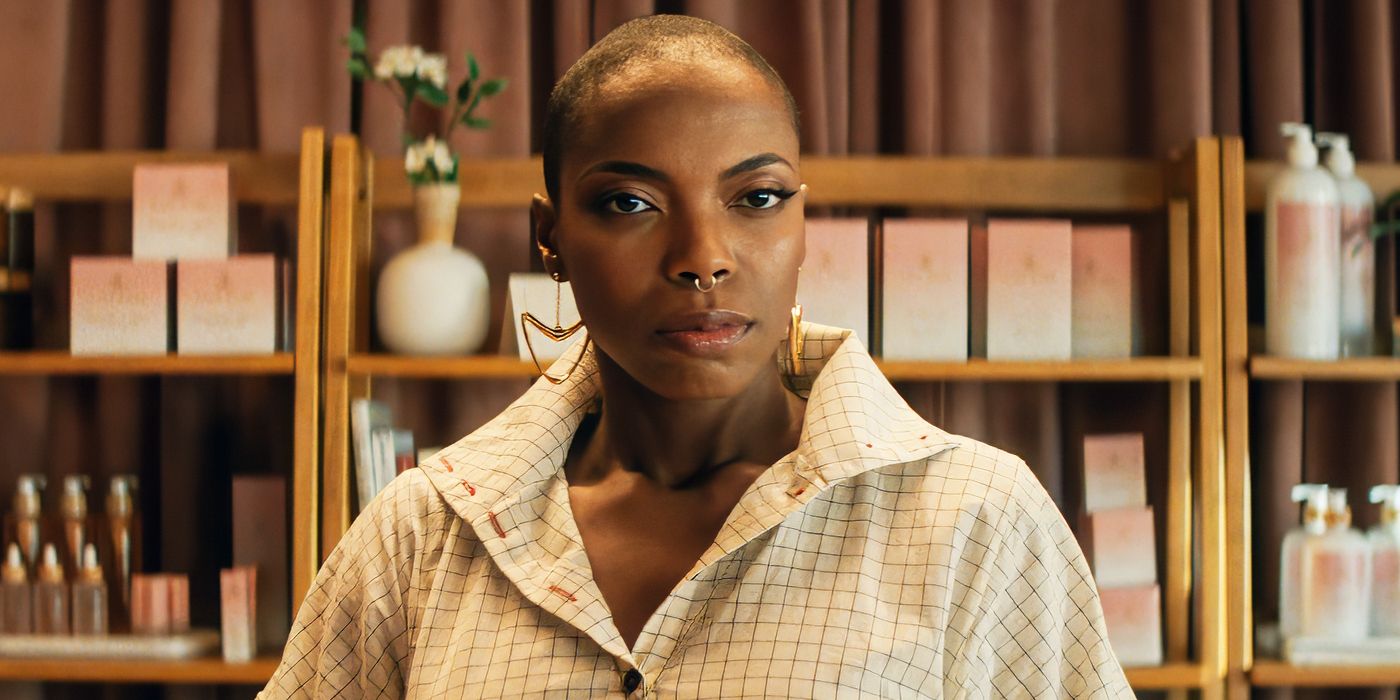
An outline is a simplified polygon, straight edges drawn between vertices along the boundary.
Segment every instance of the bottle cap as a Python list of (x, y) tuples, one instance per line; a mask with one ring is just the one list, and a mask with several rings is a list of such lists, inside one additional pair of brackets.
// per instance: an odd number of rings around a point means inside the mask
[(41, 562), (39, 567), (38, 578), (43, 583), (63, 583), (64, 577), (63, 566), (59, 563), (56, 549), (51, 542), (44, 545)]
[(33, 193), (29, 190), (16, 187), (10, 189), (8, 195), (8, 206), (11, 211), (31, 211), (33, 208)]
[(86, 490), (90, 487), (90, 481), (87, 476), (79, 475), (66, 475), (63, 481), (63, 492), (61, 500), (61, 509), (65, 517), (72, 518), (83, 518), (87, 512)]
[(1394, 485), (1376, 485), (1369, 491), (1369, 502), (1381, 504), (1381, 516), (1380, 520), (1382, 525), (1400, 525), (1400, 486)]
[(17, 516), (24, 517), (35, 517), (39, 515), (41, 509), (39, 492), (46, 486), (46, 480), (43, 475), (33, 474), (23, 474), (18, 477), (13, 503), (13, 508)]
[(15, 543), (10, 543), (7, 548), (6, 555), (3, 565), (0, 569), (0, 577), (6, 584), (27, 583), (28, 578), (26, 569), (19, 546)]
[(1328, 149), (1325, 161), (1327, 168), (1339, 177), (1351, 177), (1355, 171), (1355, 159), (1349, 147), (1349, 138), (1345, 134), (1329, 132), (1323, 132), (1316, 135), (1316, 144)]
[(111, 516), (129, 516), (133, 510), (133, 495), (137, 485), (137, 477), (133, 475), (123, 475), (121, 476), (113, 476), (110, 481), (109, 492), (106, 499), (107, 514)]
[(1306, 502), (1301, 524), (1309, 533), (1320, 534), (1326, 531), (1329, 510), (1328, 487), (1322, 484), (1298, 484), (1293, 487), (1291, 493), (1291, 500), (1295, 502)]
[(82, 563), (80, 571), (80, 577), (84, 582), (95, 583), (103, 581), (103, 571), (98, 559), (97, 551), (94, 544), (89, 543), (83, 548), (82, 559)]
[(1328, 488), (1328, 514), (1327, 519), (1329, 527), (1349, 527), (1351, 523), (1351, 512), (1347, 500), (1347, 489), (1341, 488)]
[(1288, 156), (1289, 163), (1294, 166), (1307, 168), (1316, 167), (1318, 160), (1318, 151), (1312, 140), (1312, 131), (1310, 125), (1292, 122), (1285, 122), (1280, 127), (1281, 133), (1289, 139)]

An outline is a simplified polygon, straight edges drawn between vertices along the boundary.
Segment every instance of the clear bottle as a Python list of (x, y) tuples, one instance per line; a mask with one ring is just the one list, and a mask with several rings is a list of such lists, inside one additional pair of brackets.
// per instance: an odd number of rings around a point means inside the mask
[(1374, 636), (1400, 636), (1400, 485), (1376, 485), (1369, 492), (1369, 502), (1382, 504), (1380, 522), (1370, 530), (1368, 538), (1371, 546), (1373, 576), (1372, 580), (1371, 631)]
[(7, 634), (30, 634), (33, 630), (32, 599), (32, 587), (28, 579), (28, 572), (17, 544), (11, 543), (7, 548), (4, 562), (0, 569), (0, 612), (0, 630)]
[(1287, 533), (1281, 547), (1280, 580), (1280, 632), (1285, 639), (1300, 635), (1304, 631), (1303, 608), (1303, 569), (1302, 560), (1305, 553), (1317, 539), (1322, 537), (1327, 532), (1328, 498), (1328, 486), (1320, 484), (1300, 484), (1293, 487), (1291, 497), (1294, 502), (1305, 503), (1300, 525)]
[(1308, 125), (1286, 122), (1280, 129), (1289, 140), (1288, 167), (1270, 182), (1266, 197), (1265, 276), (1266, 349), (1269, 354), (1306, 359), (1330, 360), (1338, 358), (1340, 345), (1340, 222), (1338, 189), (1331, 175), (1317, 166), (1318, 154)]
[(136, 506), (137, 477), (133, 475), (112, 476), (105, 503), (108, 526), (112, 546), (111, 570), (107, 573), (109, 589), (113, 592), (111, 613), (120, 632), (129, 629), (131, 622), (131, 572), (140, 570), (142, 561), (140, 544), (141, 540), (139, 511)]
[(34, 606), (35, 634), (59, 634), (66, 635), (70, 633), (68, 610), (69, 590), (56, 549), (52, 543), (44, 544), (41, 564), (38, 569), (37, 581), (34, 587)]
[(1349, 641), (1362, 640), (1369, 636), (1370, 628), (1369, 610), (1372, 579), (1370, 545), (1366, 537), (1351, 527), (1351, 512), (1347, 505), (1345, 489), (1329, 489), (1328, 529), (1324, 535), (1309, 543), (1302, 558), (1303, 588), (1303, 634), (1314, 637)]
[(1374, 196), (1369, 186), (1356, 175), (1354, 158), (1346, 134), (1318, 133), (1317, 143), (1328, 148), (1325, 164), (1336, 180), (1339, 197), (1340, 225), (1340, 349), (1342, 357), (1363, 357), (1376, 354), (1375, 313), (1375, 247), (1370, 232), (1375, 207)]
[(12, 540), (18, 543), (26, 565), (32, 569), (38, 566), (42, 539), (41, 509), (42, 491), (46, 485), (46, 477), (36, 474), (21, 474), (17, 480), (11, 511), (7, 516), (7, 533)]
[(90, 483), (88, 477), (80, 475), (69, 475), (64, 477), (60, 509), (63, 523), (66, 565), (72, 571), (77, 572), (81, 570), (83, 565), (84, 550), (89, 541), (88, 508), (87, 493)]
[(108, 631), (107, 590), (102, 568), (99, 563), (95, 546), (89, 542), (83, 550), (83, 562), (72, 585), (72, 632), (76, 635), (105, 635)]

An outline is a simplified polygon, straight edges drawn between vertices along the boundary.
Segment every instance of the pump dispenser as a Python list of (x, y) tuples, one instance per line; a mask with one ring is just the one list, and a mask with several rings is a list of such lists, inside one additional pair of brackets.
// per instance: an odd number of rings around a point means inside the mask
[(32, 603), (32, 590), (28, 578), (27, 570), (18, 545), (11, 543), (7, 548), (4, 562), (0, 569), (0, 604), (3, 608), (0, 612), (0, 631), (6, 634), (30, 634), (33, 630)]
[(46, 484), (46, 478), (37, 474), (23, 474), (18, 477), (12, 503), (12, 509), (7, 519), (6, 532), (18, 543), (26, 565), (31, 568), (37, 566), (40, 553), (41, 535), (41, 494)]
[(74, 635), (105, 635), (108, 630), (107, 590), (102, 569), (99, 563), (95, 546), (89, 542), (83, 550), (82, 565), (72, 586), (72, 629)]
[(1364, 536), (1351, 527), (1351, 512), (1348, 506), (1345, 489), (1329, 489), (1328, 529), (1324, 535), (1309, 543), (1302, 558), (1303, 634), (1316, 637), (1338, 640), (1362, 640), (1368, 636), (1370, 629), (1369, 610), (1372, 580), (1370, 545)]
[(1270, 182), (1266, 199), (1265, 276), (1266, 345), (1268, 354), (1298, 358), (1326, 360), (1338, 358), (1340, 346), (1340, 221), (1338, 188), (1331, 175), (1318, 167), (1318, 154), (1309, 125), (1285, 122), (1280, 129), (1289, 142), (1288, 167)]
[(112, 477), (106, 500), (106, 511), (113, 555), (110, 584), (113, 594), (113, 610), (123, 631), (130, 623), (131, 587), (131, 573), (141, 567), (140, 532), (140, 519), (136, 508), (135, 493), (137, 486), (137, 477), (132, 475)]
[(1380, 522), (1370, 530), (1368, 537), (1371, 549), (1373, 575), (1372, 580), (1371, 629), (1373, 636), (1400, 636), (1400, 485), (1376, 485), (1369, 492), (1369, 502), (1381, 504)]
[(64, 476), (61, 509), (66, 550), (66, 563), (70, 570), (75, 572), (80, 571), (83, 565), (83, 551), (89, 540), (88, 531), (88, 513), (87, 490), (90, 484), (88, 477), (79, 475)]
[(63, 568), (54, 545), (50, 543), (44, 546), (42, 561), (38, 570), (37, 581), (34, 588), (35, 634), (69, 634), (68, 599), (69, 595), (68, 586), (65, 580)]
[(1305, 504), (1300, 525), (1286, 535), (1281, 548), (1280, 581), (1280, 630), (1285, 639), (1302, 634), (1304, 625), (1303, 614), (1302, 558), (1312, 543), (1327, 533), (1328, 499), (1328, 486), (1319, 484), (1300, 484), (1292, 487), (1291, 500)]
[(1343, 357), (1359, 357), (1373, 355), (1377, 350), (1374, 330), (1375, 290), (1375, 248), (1370, 233), (1375, 204), (1372, 189), (1355, 174), (1355, 161), (1346, 135), (1333, 133), (1318, 133), (1316, 143), (1328, 148), (1325, 164), (1334, 177), (1338, 188), (1340, 219), (1340, 350)]

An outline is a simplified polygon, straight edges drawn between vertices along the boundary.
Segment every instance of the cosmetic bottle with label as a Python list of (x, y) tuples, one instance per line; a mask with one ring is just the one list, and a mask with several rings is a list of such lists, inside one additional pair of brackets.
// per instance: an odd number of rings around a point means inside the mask
[(37, 474), (24, 474), (19, 476), (12, 502), (11, 512), (7, 515), (6, 532), (11, 541), (18, 543), (27, 567), (32, 570), (38, 565), (42, 532), (41, 512), (42, 492), (46, 484), (45, 477)]
[(1346, 134), (1318, 133), (1317, 143), (1328, 148), (1324, 163), (1335, 179), (1339, 196), (1340, 226), (1340, 351), (1342, 357), (1362, 357), (1376, 354), (1375, 314), (1375, 276), (1376, 254), (1370, 230), (1374, 215), (1374, 196), (1369, 186), (1356, 175), (1354, 158)]
[(72, 629), (74, 635), (105, 635), (108, 631), (107, 587), (105, 582), (102, 568), (99, 563), (96, 548), (93, 544), (88, 543), (83, 550), (83, 562), (72, 585)]
[(1280, 631), (1285, 639), (1300, 635), (1304, 630), (1303, 607), (1303, 556), (1311, 549), (1314, 542), (1326, 534), (1329, 505), (1326, 484), (1300, 484), (1293, 487), (1291, 494), (1292, 501), (1304, 503), (1301, 524), (1287, 533), (1281, 547), (1280, 581)]
[(3, 564), (0, 568), (0, 608), (0, 631), (6, 634), (30, 634), (33, 630), (32, 601), (32, 587), (29, 581), (27, 569), (18, 546), (12, 542), (7, 548)]
[(112, 594), (112, 614), (121, 630), (129, 629), (131, 604), (131, 578), (133, 571), (140, 570), (141, 562), (139, 513), (136, 504), (137, 477), (133, 475), (112, 476), (106, 500), (106, 513), (112, 550), (111, 570), (107, 575)]
[(1303, 586), (1303, 634), (1312, 637), (1352, 641), (1365, 639), (1370, 633), (1369, 611), (1372, 579), (1370, 545), (1366, 537), (1351, 527), (1351, 513), (1347, 503), (1345, 489), (1328, 489), (1328, 528), (1322, 536), (1305, 544), (1302, 558)]
[(69, 475), (64, 477), (60, 508), (62, 519), (65, 549), (65, 565), (72, 572), (80, 571), (83, 565), (84, 549), (90, 540), (89, 529), (87, 490), (90, 484), (88, 477), (80, 475)]
[(1381, 507), (1380, 522), (1370, 530), (1368, 537), (1371, 548), (1373, 577), (1372, 582), (1371, 631), (1373, 636), (1400, 636), (1400, 485), (1376, 485), (1369, 491), (1370, 503), (1379, 503)]
[(1288, 167), (1270, 182), (1266, 195), (1265, 274), (1266, 351), (1271, 355), (1329, 361), (1338, 357), (1340, 345), (1340, 221), (1338, 189), (1332, 176), (1318, 166), (1318, 154), (1308, 125), (1285, 122), (1281, 131), (1289, 140)]
[(42, 559), (38, 569), (34, 591), (35, 634), (69, 634), (70, 630), (68, 613), (69, 591), (63, 568), (54, 545), (50, 543), (44, 545)]

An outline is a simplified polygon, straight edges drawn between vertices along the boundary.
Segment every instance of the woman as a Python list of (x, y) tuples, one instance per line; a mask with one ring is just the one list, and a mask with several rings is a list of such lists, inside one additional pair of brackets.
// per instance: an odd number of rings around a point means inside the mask
[(636, 695), (724, 697), (902, 696), (935, 697), (1033, 696), (1132, 697), (1105, 638), (1099, 603), (1082, 556), (1054, 504), (1020, 459), (926, 424), (902, 401), (849, 331), (799, 323), (795, 297), (805, 231), (796, 109), (780, 78), (750, 46), (716, 25), (687, 17), (659, 16), (629, 22), (600, 41), (562, 77), (549, 99), (544, 159), (548, 197), (534, 201), (537, 241), (548, 273), (571, 284), (587, 334), (524, 396), (489, 424), (402, 476), (368, 506), (324, 565), (298, 616), (283, 662), (262, 697), (351, 695), (437, 697)]

